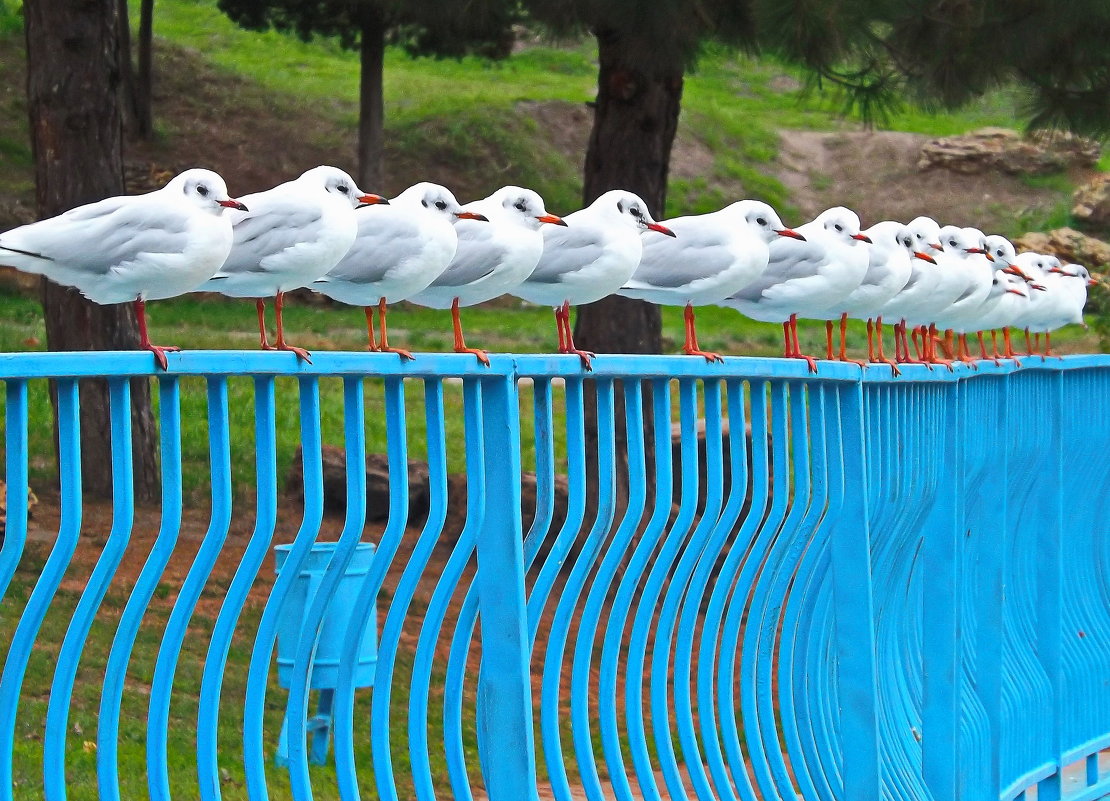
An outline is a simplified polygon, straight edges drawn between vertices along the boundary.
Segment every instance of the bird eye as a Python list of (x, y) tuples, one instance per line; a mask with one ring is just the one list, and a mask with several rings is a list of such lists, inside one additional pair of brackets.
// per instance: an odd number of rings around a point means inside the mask
[(999, 283), (997, 278), (996, 278), (991, 282), (995, 285), (996, 285)]
[(523, 212), (527, 211), (525, 205), (523, 201), (518, 201), (514, 206), (518, 211)]
[(624, 210), (623, 202), (622, 201), (618, 201), (616, 205), (617, 205), (618, 213), (619, 213), (623, 214)]
[(632, 215), (638, 218), (643, 218), (643, 211), (639, 208), (634, 206), (630, 210)]
[(428, 208), (429, 204), (427, 200), (422, 200), (421, 202), (423, 207)]
[(767, 222), (765, 218), (761, 217), (759, 217), (756, 221), (758, 225), (762, 226), (766, 226)]
[(436, 208), (440, 210), (445, 210), (447, 206), (447, 202), (440, 200), (435, 202)]
[(341, 193), (345, 194), (349, 194), (350, 188), (345, 184), (339, 184), (337, 188)]
[(842, 232), (843, 230), (843, 226), (837, 223), (834, 227), (838, 232)]
[(206, 186), (202, 185), (198, 185), (196, 190), (199, 195), (203, 197), (208, 197), (209, 191)]

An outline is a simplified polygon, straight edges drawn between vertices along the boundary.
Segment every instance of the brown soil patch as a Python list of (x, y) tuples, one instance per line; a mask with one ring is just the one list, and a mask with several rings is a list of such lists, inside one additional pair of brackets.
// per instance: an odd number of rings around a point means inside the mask
[[(1054, 208), (1062, 194), (1057, 190), (1031, 187), (1019, 178), (996, 173), (965, 175), (939, 170), (919, 171), (916, 165), (921, 145), (929, 138), (922, 135), (897, 132), (820, 132), (781, 130), (780, 135), (781, 150), (775, 164), (777, 176), (788, 189), (804, 220), (833, 205), (845, 205), (857, 211), (866, 226), (883, 219), (909, 220), (919, 215), (928, 215), (944, 222), (955, 221), (987, 230), (1010, 229), (1016, 215)], [(1085, 176), (1075, 175), (1077, 183)]]

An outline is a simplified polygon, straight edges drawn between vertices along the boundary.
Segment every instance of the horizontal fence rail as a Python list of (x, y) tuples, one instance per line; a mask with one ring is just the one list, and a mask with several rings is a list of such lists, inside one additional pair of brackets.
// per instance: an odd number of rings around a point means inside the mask
[[(317, 353), (309, 365), (286, 353), (193, 352), (170, 355), (170, 371), (156, 373), (150, 353), (2, 354), (6, 509), (0, 569), (0, 799), (437, 799), (907, 799), (1095, 799), (1110, 795), (1110, 685), (1110, 540), (1101, 503), (1110, 487), (1110, 357), (1080, 356), (948, 370), (905, 365), (901, 373), (824, 362), (813, 376), (804, 363), (781, 359), (599, 356), (585, 375), (576, 357), (492, 355), (489, 368), (466, 355)], [(161, 469), (161, 505), (153, 510), (134, 504), (132, 394), (152, 390)], [(82, 461), (82, 403), (93, 384), (106, 386), (111, 453)], [(111, 504), (84, 497), (81, 470), (112, 471)]]

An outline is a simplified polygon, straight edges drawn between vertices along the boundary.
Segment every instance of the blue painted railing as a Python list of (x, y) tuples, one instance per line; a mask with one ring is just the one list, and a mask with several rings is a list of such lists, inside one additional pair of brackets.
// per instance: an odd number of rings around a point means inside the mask
[[(575, 357), (493, 356), (487, 369), (468, 356), (317, 353), (311, 366), (283, 353), (191, 352), (171, 355), (169, 373), (156, 372), (149, 353), (0, 355), (5, 388), (6, 529), (0, 556), (0, 641), (7, 643), (0, 683), (0, 798), (274, 798), (559, 799), (1014, 799), (1095, 799), (1110, 794), (1110, 770), (1098, 758), (1110, 745), (1110, 542), (1102, 504), (1110, 484), (1110, 357), (1088, 356), (949, 370), (910, 366), (896, 379), (885, 369), (824, 362), (814, 377), (800, 361), (600, 356), (586, 375)], [(117, 487), (107, 531), (82, 526), (79, 386), (96, 376), (108, 378), (112, 453), (104, 459)], [(368, 431), (383, 431), (390, 476), (388, 521), (368, 528), (364, 469), (346, 471), (346, 518), (326, 517), (322, 449), (330, 403), (341, 406), (346, 464), (365, 463)], [(135, 376), (157, 384), (163, 500), (160, 527), (139, 522), (132, 495), (130, 391)], [(28, 473), (46, 460), (29, 442), (29, 397), (41, 411), (48, 378), (56, 386), (59, 514), (28, 533)], [(210, 501), (201, 535), (182, 486), (183, 440), (200, 422), (182, 414), (184, 382), (205, 384)], [(283, 404), (299, 409), (304, 504), (278, 496)], [(292, 621), (286, 603), (317, 540), (335, 542), (330, 564)], [(322, 692), (311, 679), (320, 630), (343, 620), (336, 681)], [(410, 514), (409, 455), (427, 458), (428, 509)], [(363, 538), (377, 546), (368, 569), (340, 581)], [(279, 630), (289, 651), (289, 688), (278, 686), (273, 659)], [(365, 629), (379, 639), (371, 680), (358, 661)], [(232, 451), (252, 447), (255, 475), (234, 476)], [(281, 571), (271, 586), (273, 544), (290, 545)], [(290, 727), (283, 768), (273, 761), (285, 719)], [(252, 413), (228, 388), (253, 385)], [(257, 486), (254, 504), (236, 495), (235, 479)], [(522, 521), (522, 468), (535, 495)], [(314, 695), (324, 727), (305, 733)], [(334, 761), (321, 762), (331, 733)]]

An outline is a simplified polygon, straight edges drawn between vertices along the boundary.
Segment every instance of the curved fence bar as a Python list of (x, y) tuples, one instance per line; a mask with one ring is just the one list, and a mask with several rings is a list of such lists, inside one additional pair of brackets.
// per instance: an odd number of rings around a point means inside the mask
[[(147, 353), (2, 354), (6, 499), (0, 584), (0, 799), (251, 798), (506, 801), (640, 799), (984, 801), (1093, 801), (1110, 795), (1110, 541), (1100, 500), (1110, 488), (1110, 357), (1082, 356), (941, 369), (907, 365), (896, 378), (885, 368), (821, 362), (816, 376), (795, 360), (601, 355), (586, 374), (575, 356), (494, 355), (488, 368), (467, 355), (316, 353), (312, 365), (281, 353), (171, 353), (164, 373)], [(156, 389), (162, 492), (159, 509), (134, 506), (131, 395), (147, 381)], [(80, 407), (84, 384), (107, 379), (111, 452), (85, 454), (85, 468), (113, 472), (111, 502), (83, 495)], [(57, 422), (58, 465), (50, 455), (51, 393)], [(255, 494), (254, 519), (241, 520), (241, 498)]]

